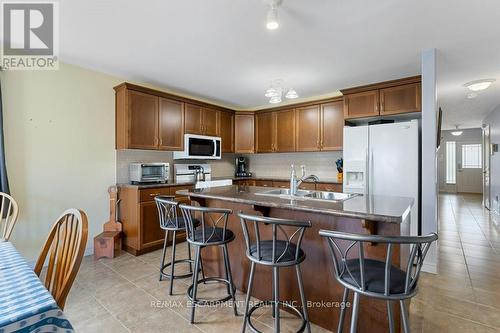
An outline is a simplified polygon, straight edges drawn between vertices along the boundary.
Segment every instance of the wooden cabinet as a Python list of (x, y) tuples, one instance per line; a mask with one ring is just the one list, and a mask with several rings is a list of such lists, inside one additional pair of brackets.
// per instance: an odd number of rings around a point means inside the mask
[(388, 115), (402, 113), (417, 112), (421, 111), (421, 83), (414, 83), (399, 86), (380, 89), (379, 93), (380, 103), (380, 115)]
[(317, 151), (321, 149), (321, 111), (319, 105), (313, 105), (296, 109), (296, 151)]
[(284, 188), (290, 188), (290, 182), (288, 181), (275, 181), (273, 180), (272, 182), (273, 186), (272, 184), (273, 187)]
[(185, 107), (185, 128), (184, 126), (185, 133), (196, 134), (203, 135), (203, 130), (202, 125), (203, 111), (200, 106), (190, 104), (186, 104)]
[(256, 114), (255, 119), (255, 139), (256, 151), (259, 153), (269, 153), (275, 151), (275, 136), (276, 118), (275, 113), (271, 112), (266, 113), (260, 113)]
[(219, 124), (217, 132), (217, 136), (221, 137), (222, 142), (221, 143), (222, 149), (222, 153), (230, 153), (234, 152), (234, 127), (235, 129), (234, 122), (234, 113), (221, 111), (219, 113)]
[(233, 185), (246, 186), (256, 186), (256, 181), (252, 179), (239, 179), (241, 180), (237, 180), (233, 181)]
[(289, 110), (279, 111), (275, 112), (275, 127), (274, 129), (276, 133), (275, 136), (275, 152), (295, 152), (295, 113), (294, 109)]
[(269, 187), (273, 187), (273, 181), (271, 180), (256, 180), (255, 182), (255, 186)]
[(344, 96), (344, 119), (350, 119), (399, 114), (421, 111), (421, 77), (418, 76), (390, 81), (359, 87), (341, 90)]
[(255, 119), (254, 114), (246, 114), (237, 112), (234, 117), (234, 149), (235, 153), (255, 153), (254, 145), (255, 141), (254, 132), (254, 123)]
[(321, 105), (320, 140), (320, 146), (322, 151), (343, 150), (343, 134), (344, 120), (343, 105), (342, 100)]
[(127, 85), (123, 84), (115, 88), (116, 92), (116, 127), (115, 132), (117, 149), (132, 149), (163, 150), (174, 151), (183, 149), (184, 121), (184, 103), (174, 100), (165, 98), (149, 93), (130, 89)]
[(158, 97), (156, 96), (130, 90), (131, 91), (127, 91), (128, 115), (129, 120), (128, 125), (129, 130), (128, 141), (128, 148), (147, 149), (157, 149), (158, 145)]
[(351, 94), (344, 96), (344, 118), (349, 119), (358, 118), (373, 117), (379, 115), (379, 94), (378, 90), (373, 91), (369, 91)]
[(182, 150), (184, 147), (184, 114), (183, 103), (176, 101), (160, 98), (159, 101), (159, 150)]
[(308, 190), (316, 190), (316, 184), (313, 182), (304, 182), (300, 184), (299, 189)]
[(316, 186), (316, 190), (320, 191), (335, 192), (343, 192), (343, 186), (342, 184), (332, 183), (317, 183)]
[[(137, 186), (121, 186), (118, 190), (118, 195), (121, 200), (119, 207), (119, 214), (123, 227), (123, 246), (126, 251), (135, 255), (139, 255), (148, 252), (161, 248), (163, 244), (165, 233), (159, 226), (159, 216), (154, 197), (158, 195), (174, 195), (177, 201), (186, 203), (190, 202), (187, 196), (177, 195), (176, 191), (193, 187), (191, 186), (173, 186), (169, 187), (161, 186), (153, 188), (142, 189)], [(177, 241), (182, 241), (186, 238), (181, 232), (177, 236)]]
[(256, 149), (258, 153), (279, 152), (291, 152), (295, 151), (295, 114), (293, 109), (272, 112), (260, 113), (255, 116), (256, 136)]
[(211, 136), (217, 136), (218, 132), (218, 112), (215, 110), (191, 104), (186, 104), (185, 109), (185, 133), (204, 135)]

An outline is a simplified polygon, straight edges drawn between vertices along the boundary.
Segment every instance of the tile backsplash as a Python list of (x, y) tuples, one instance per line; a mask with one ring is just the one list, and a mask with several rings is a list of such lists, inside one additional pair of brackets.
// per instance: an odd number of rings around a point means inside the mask
[[(258, 154), (245, 154), (250, 170), (254, 176), (263, 177), (287, 178), (290, 174), (290, 165), (295, 163), (297, 172), (300, 176), (300, 165), (305, 165), (307, 174), (315, 174), (321, 179), (331, 179), (336, 177), (337, 173), (335, 161), (342, 157), (342, 151), (336, 152), (312, 152), (290, 153)], [(117, 183), (127, 183), (129, 179), (128, 165), (133, 162), (167, 162), (171, 164), (171, 176), (173, 179), (173, 163), (208, 163), (212, 165), (212, 177), (233, 177), (235, 170), (235, 157), (241, 155), (229, 154), (223, 154), (222, 160), (211, 160), (207, 161), (193, 160), (174, 161), (172, 152), (141, 150), (116, 150), (116, 157), (117, 165), (116, 167)]]

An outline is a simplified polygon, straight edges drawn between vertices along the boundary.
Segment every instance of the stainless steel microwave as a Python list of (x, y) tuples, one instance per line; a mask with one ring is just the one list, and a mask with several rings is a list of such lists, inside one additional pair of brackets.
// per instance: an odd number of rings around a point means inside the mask
[(130, 183), (168, 183), (170, 176), (170, 167), (169, 163), (131, 163), (129, 166)]
[(185, 134), (184, 141), (184, 151), (178, 152), (174, 152), (173, 157), (175, 159), (202, 159), (206, 160), (213, 159), (221, 159), (221, 137), (204, 136), (191, 134)]

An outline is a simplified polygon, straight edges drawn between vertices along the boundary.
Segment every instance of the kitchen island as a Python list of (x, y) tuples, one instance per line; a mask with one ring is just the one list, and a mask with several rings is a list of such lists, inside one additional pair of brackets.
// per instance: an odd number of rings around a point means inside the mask
[[(320, 229), (325, 229), (353, 233), (387, 235), (409, 235), (410, 213), (414, 199), (400, 197), (360, 195), (343, 201), (335, 201), (303, 199), (292, 199), (288, 196), (276, 196), (262, 195), (271, 190), (267, 187), (245, 186), (234, 185), (207, 189), (178, 191), (178, 195), (184, 195), (203, 206), (209, 207), (228, 208), (236, 212), (241, 211), (245, 213), (290, 219), (311, 221), (312, 227), (305, 231), (302, 248), (306, 254), (306, 259), (301, 265), (310, 321), (332, 331), (336, 330), (340, 309), (343, 288), (334, 279), (334, 270), (327, 242), (318, 233)], [(236, 214), (231, 214), (227, 226), (236, 234), (236, 239), (228, 245), (233, 277), (236, 287), (246, 293), (250, 268), (249, 261), (246, 257), (244, 239), (240, 222)], [(388, 330), (388, 325), (385, 302), (361, 297), (358, 332), (383, 332)], [(280, 298), (285, 301), (300, 303), (299, 291), (297, 285), (294, 268), (283, 268), (280, 272)], [(262, 300), (271, 299), (271, 268), (257, 265), (252, 296)], [(221, 253), (216, 249), (205, 248), (202, 253), (206, 275), (217, 275), (222, 276), (224, 271)], [(385, 260), (385, 244), (372, 244), (364, 249), (367, 258)], [(393, 265), (399, 265), (406, 252), (404, 248), (393, 248)], [(399, 308), (394, 306), (396, 325), (399, 332)], [(349, 327), (350, 319), (346, 318), (345, 328)], [(351, 315), (348, 309), (347, 316)]]

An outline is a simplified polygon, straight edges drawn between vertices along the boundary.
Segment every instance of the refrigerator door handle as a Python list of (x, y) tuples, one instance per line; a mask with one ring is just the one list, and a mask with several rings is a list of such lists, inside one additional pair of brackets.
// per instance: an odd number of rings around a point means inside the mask
[(372, 177), (374, 173), (374, 156), (373, 147), (371, 150), (369, 166), (370, 166), (369, 178), (370, 182), (370, 187), (369, 185), (370, 190), (370, 194), (373, 194), (373, 181)]
[(369, 164), (370, 166), (369, 157), (369, 151), (367, 147), (365, 150), (365, 159), (366, 163), (365, 168), (365, 194), (368, 194), (369, 192), (370, 181), (369, 170)]

